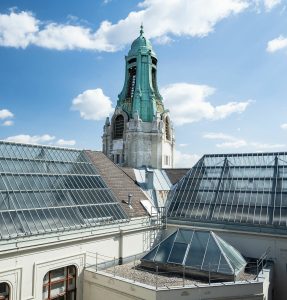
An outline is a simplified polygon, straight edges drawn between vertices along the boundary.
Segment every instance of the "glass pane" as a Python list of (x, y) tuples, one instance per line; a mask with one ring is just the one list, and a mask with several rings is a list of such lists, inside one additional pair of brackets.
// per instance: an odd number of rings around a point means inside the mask
[(192, 237), (194, 232), (190, 230), (179, 229), (176, 237), (176, 242), (188, 244), (190, 241)]
[(172, 249), (168, 262), (176, 263), (181, 264), (183, 263), (183, 259), (184, 259), (187, 247), (187, 244), (179, 243), (175, 242)]
[[(51, 285), (50, 292), (50, 296), (53, 297), (57, 296), (57, 295), (65, 293), (65, 288), (66, 290), (65, 286), (66, 282), (64, 280), (63, 282), (59, 282), (52, 284)], [(64, 294), (63, 296), (57, 297), (57, 299), (65, 299)], [(62, 297), (64, 298), (61, 298)]]
[[(284, 208), (287, 207), (287, 172), (286, 155), (283, 153), (257, 153), (255, 154), (205, 155), (187, 174), (178, 184), (174, 190), (168, 195), (168, 203), (170, 203), (167, 214), (168, 216), (194, 222), (199, 221), (210, 221), (220, 223), (235, 223), (240, 224), (245, 223), (258, 225), (262, 228), (263, 225), (287, 226), (287, 213)], [(274, 191), (276, 196), (271, 196)], [(268, 210), (270, 216), (268, 219)]]
[(196, 268), (201, 268), (203, 261), (206, 247), (209, 237), (209, 233), (207, 232), (195, 232), (193, 236), (193, 238), (191, 244), (186, 260), (185, 265), (188, 266)]
[(60, 269), (56, 269), (50, 272), (50, 275), (51, 281), (57, 281), (61, 279), (64, 279), (66, 275), (66, 271), (65, 269), (67, 268), (58, 268)]
[(209, 240), (205, 254), (202, 266), (202, 269), (208, 271), (217, 272), (220, 259), (221, 252), (214, 240), (212, 235), (211, 233)]
[(224, 252), (224, 253), (232, 267), (234, 268), (236, 273), (237, 273), (242, 270), (246, 266), (246, 262), (245, 260), (239, 252), (233, 247), (229, 244), (227, 243), (219, 237), (218, 236), (216, 237), (218, 244), (219, 242), (220, 246)]
[(143, 260), (148, 260), (153, 261), (154, 259), (159, 246), (156, 247), (143, 257)]
[[(84, 226), (95, 226), (105, 222), (113, 222), (126, 220), (127, 216), (117, 200), (105, 184), (95, 168), (84, 151), (51, 148), (47, 146), (21, 145), (4, 142), (0, 142), (0, 211), (1, 215), (0, 222), (3, 226), (0, 230), (1, 238), (14, 237), (18, 235), (30, 235), (53, 230), (57, 231), (80, 228)], [(107, 206), (106, 203), (112, 204)]]
[(171, 249), (172, 246), (176, 236), (176, 233), (174, 233), (174, 234), (162, 242), (159, 246), (159, 248), (156, 255), (154, 260), (158, 262), (164, 263), (168, 261), (167, 260), (169, 256)]

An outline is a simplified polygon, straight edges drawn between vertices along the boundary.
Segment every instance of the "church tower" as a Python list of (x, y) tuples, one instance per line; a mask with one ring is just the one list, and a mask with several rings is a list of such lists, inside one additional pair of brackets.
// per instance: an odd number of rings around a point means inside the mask
[(125, 58), (126, 62), (125, 79), (124, 86), (118, 97), (117, 105), (114, 113), (111, 119), (107, 118), (104, 127), (103, 138), (103, 152), (118, 165), (136, 168), (140, 168), (145, 166), (153, 168), (172, 168), (174, 160), (174, 133), (168, 110), (165, 110), (157, 84), (157, 59), (149, 40), (144, 37), (143, 27), (141, 25), (140, 35), (132, 44), (130, 50)]

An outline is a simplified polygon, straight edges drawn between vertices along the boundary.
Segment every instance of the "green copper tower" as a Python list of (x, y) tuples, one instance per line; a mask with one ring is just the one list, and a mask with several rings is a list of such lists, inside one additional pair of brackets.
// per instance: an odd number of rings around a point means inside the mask
[(141, 26), (140, 35), (132, 44), (126, 60), (125, 83), (122, 91), (119, 95), (117, 106), (121, 108), (131, 117), (136, 113), (138, 114), (140, 119), (145, 122), (151, 122), (157, 113), (163, 113), (164, 109), (161, 96), (158, 90), (157, 83), (157, 59), (150, 42), (144, 35), (143, 26)]
[(128, 53), (125, 59), (125, 78), (123, 88), (119, 95), (115, 111), (111, 119), (107, 118), (104, 128), (103, 137), (103, 152), (117, 164), (130, 167), (139, 168), (146, 166), (154, 168), (166, 168), (173, 167), (174, 139), (173, 128), (170, 119), (168, 110), (164, 110), (163, 100), (157, 85), (157, 66), (158, 60), (150, 42), (144, 35), (143, 26), (141, 26), (139, 37), (134, 40)]

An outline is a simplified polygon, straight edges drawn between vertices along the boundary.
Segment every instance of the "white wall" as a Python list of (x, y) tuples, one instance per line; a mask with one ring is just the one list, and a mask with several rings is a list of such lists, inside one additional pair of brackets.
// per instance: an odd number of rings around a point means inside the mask
[(257, 281), (246, 283), (248, 282), (237, 283), (213, 284), (209, 286), (208, 284), (203, 284), (199, 286), (180, 287), (172, 288), (160, 288), (157, 290), (153, 287), (142, 284), (135, 284), (130, 280), (123, 280), (117, 277), (101, 273), (102, 272), (96, 273), (92, 270), (86, 270), (84, 273), (84, 300), (113, 300), (144, 299), (151, 300), (155, 299), (160, 300), (172, 300), (176, 299), (195, 300), (212, 300), (222, 300), (226, 299), (239, 300), (260, 300), (267, 299), (263, 293), (264, 289), (264, 285), (263, 281), (255, 282)]
[(37, 242), (43, 245), (26, 246), (24, 242), (22, 247), (18, 245), (15, 252), (9, 251), (4, 251), (6, 246), (0, 247), (0, 282), (6, 282), (10, 285), (12, 294), (11, 300), (42, 300), (42, 292), (43, 278), (48, 271), (70, 265), (75, 265), (78, 273), (77, 288), (77, 300), (82, 300), (83, 288), (83, 272), (85, 265), (91, 265), (96, 264), (96, 258), (98, 255), (98, 262), (101, 262), (101, 255), (105, 255), (106, 259), (118, 258), (119, 254), (119, 246), (122, 245), (122, 252), (124, 256), (131, 256), (147, 250), (148, 244), (145, 239), (147, 234), (146, 219), (137, 219), (128, 224), (124, 224), (105, 228), (93, 229), (94, 233), (89, 236), (78, 237), (73, 240), (63, 242), (55, 241), (49, 244), (45, 244), (45, 237)]

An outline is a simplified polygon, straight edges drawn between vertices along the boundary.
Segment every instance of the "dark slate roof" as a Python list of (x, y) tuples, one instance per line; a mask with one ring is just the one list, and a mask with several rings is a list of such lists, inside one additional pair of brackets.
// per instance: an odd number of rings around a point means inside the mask
[(180, 179), (186, 175), (186, 173), (191, 169), (189, 168), (171, 168), (169, 169), (163, 169), (166, 173), (170, 181), (173, 185), (177, 183)]
[(134, 182), (136, 182), (136, 178), (135, 173), (133, 168), (127, 167), (121, 167), (121, 168), (126, 175), (130, 177)]
[[(141, 189), (135, 182), (126, 172), (116, 165), (104, 154), (102, 152), (86, 150), (85, 151), (95, 166), (105, 182), (115, 195), (117, 197), (126, 213), (131, 217), (138, 217), (148, 215), (140, 202), (142, 200), (148, 199)], [(128, 205), (122, 201), (128, 201), (128, 194), (132, 194), (132, 208), (131, 210)]]

